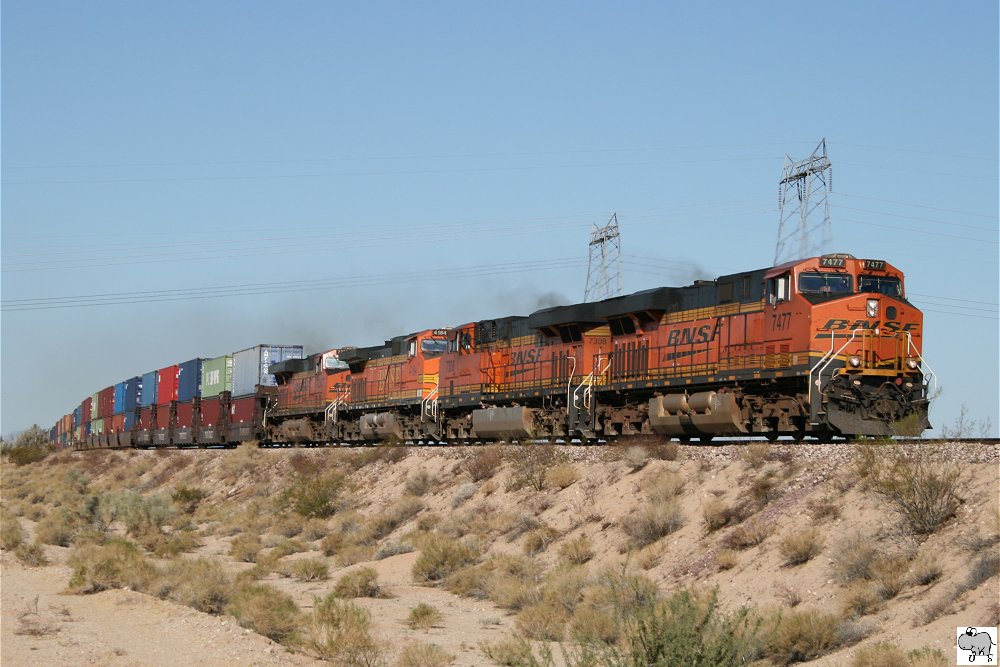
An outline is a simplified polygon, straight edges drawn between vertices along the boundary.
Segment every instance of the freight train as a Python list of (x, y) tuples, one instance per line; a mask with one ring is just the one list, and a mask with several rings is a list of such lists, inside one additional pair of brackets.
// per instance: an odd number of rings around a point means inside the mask
[(928, 428), (928, 388), (933, 376), (922, 355), (923, 316), (907, 298), (903, 273), (885, 260), (830, 254), (675, 287), (661, 287), (599, 301), (543, 309), (526, 316), (510, 316), (418, 331), (368, 347), (339, 347), (308, 356), (296, 345), (261, 345), (215, 359), (196, 359), (132, 378), (90, 396), (52, 428), (52, 440), (69, 447), (233, 446), (246, 440), (275, 445), (483, 442), (505, 440), (594, 443), (639, 434), (705, 442), (717, 437), (810, 438), (826, 441), (840, 437), (913, 435)]

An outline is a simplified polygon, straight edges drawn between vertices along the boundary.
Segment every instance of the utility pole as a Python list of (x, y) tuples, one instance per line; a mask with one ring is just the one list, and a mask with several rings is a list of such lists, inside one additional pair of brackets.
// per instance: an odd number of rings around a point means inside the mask
[(595, 226), (589, 245), (589, 254), (587, 280), (583, 302), (595, 301), (623, 294), (621, 270), (620, 235), (616, 213), (614, 213), (608, 223), (602, 227)]
[(796, 161), (786, 154), (783, 174), (779, 184), (779, 226), (775, 251), (774, 264), (807, 257), (829, 248), (832, 241), (832, 236), (827, 193), (832, 191), (832, 164), (828, 158), (825, 137), (807, 159)]

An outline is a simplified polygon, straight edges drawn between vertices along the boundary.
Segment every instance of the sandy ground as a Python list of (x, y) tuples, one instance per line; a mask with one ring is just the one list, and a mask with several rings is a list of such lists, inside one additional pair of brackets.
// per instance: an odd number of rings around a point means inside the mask
[[(689, 448), (679, 461), (652, 461), (638, 472), (592, 448), (575, 448), (571, 453), (581, 478), (563, 490), (504, 492), (502, 482), (487, 494), (482, 488), (460, 508), (467, 512), (526, 511), (561, 533), (560, 541), (586, 535), (596, 549), (590, 570), (639, 558), (621, 554), (625, 538), (620, 526), (643, 502), (646, 479), (665, 470), (677, 471), (686, 481), (679, 499), (687, 519), (682, 527), (643, 552), (644, 572), (668, 591), (678, 586), (716, 587), (723, 606), (732, 609), (746, 603), (762, 607), (787, 606), (790, 597), (798, 597), (802, 608), (838, 609), (842, 588), (831, 576), (833, 548), (846, 537), (857, 533), (873, 537), (883, 550), (933, 554), (944, 571), (940, 580), (929, 586), (911, 587), (864, 619), (874, 629), (866, 641), (814, 662), (819, 665), (846, 665), (859, 646), (889, 640), (904, 648), (934, 647), (951, 657), (955, 627), (993, 625), (1000, 606), (1000, 582), (996, 576), (958, 598), (931, 624), (918, 623), (922, 610), (960, 584), (980, 554), (967, 548), (970, 535), (986, 535), (997, 528), (993, 516), (1000, 501), (1000, 453), (996, 446), (957, 449), (952, 453), (969, 466), (959, 514), (946, 528), (921, 541), (901, 531), (899, 516), (878, 496), (855, 487), (836, 490), (851, 455), (846, 450), (819, 446), (794, 450), (798, 464), (779, 497), (758, 516), (774, 529), (761, 545), (738, 553), (737, 566), (720, 572), (713, 561), (725, 532), (706, 534), (700, 518), (704, 504), (715, 497), (733, 501), (747, 479), (748, 465), (727, 448)], [(71, 573), (64, 563), (69, 549), (45, 546), (50, 566), (25, 568), (9, 553), (0, 553), (0, 663), (4, 665), (328, 665), (242, 628), (230, 617), (209, 615), (143, 594), (122, 590), (80, 596), (65, 592)], [(389, 598), (355, 600), (371, 612), (376, 635), (387, 643), (388, 665), (408, 642), (436, 643), (456, 658), (452, 664), (463, 667), (490, 664), (479, 645), (517, 632), (513, 614), (486, 601), (459, 597), (437, 588), (415, 584), (410, 573), (416, 552), (332, 570), (329, 580), (303, 583), (272, 573), (263, 580), (290, 594), (304, 611), (311, 609), (313, 597), (328, 594), (342, 575), (360, 566), (374, 567)], [(397, 499), (407, 478), (419, 469), (443, 481), (422, 498), (427, 512), (453, 513), (455, 489), (468, 481), (455, 473), (458, 453), (451, 450), (416, 450), (400, 462), (375, 464), (356, 473), (357, 508), (372, 512)], [(776, 544), (790, 531), (812, 525), (809, 502), (833, 494), (842, 511), (839, 518), (822, 524), (824, 552), (794, 569), (785, 565)], [(248, 567), (228, 557), (228, 538), (212, 534), (193, 555), (217, 558), (234, 572)], [(411, 609), (422, 601), (440, 610), (444, 619), (430, 630), (412, 630), (404, 622)], [(219, 453), (191, 452), (180, 455), (202, 456), (205, 465), (184, 467), (184, 475), (210, 482)], [(218, 495), (238, 498), (252, 484), (245, 479), (234, 484), (215, 483)], [(279, 469), (291, 454), (286, 451), (260, 452), (261, 461)], [(558, 562), (555, 545), (535, 557), (546, 568)], [(492, 548), (520, 553), (520, 543), (499, 539)], [(154, 476), (168, 465), (166, 457), (147, 474)], [(34, 523), (22, 517), (21, 524), (30, 536)], [(398, 537), (414, 526), (408, 523), (389, 536)], [(286, 558), (315, 558), (316, 550)]]

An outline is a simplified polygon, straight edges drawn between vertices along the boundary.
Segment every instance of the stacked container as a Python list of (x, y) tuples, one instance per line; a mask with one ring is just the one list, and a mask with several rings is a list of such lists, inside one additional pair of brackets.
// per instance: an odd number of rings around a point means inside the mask
[(157, 371), (151, 371), (141, 376), (141, 387), (139, 407), (146, 408), (156, 404), (157, 394)]
[(137, 376), (125, 381), (124, 399), (123, 403), (124, 423), (124, 430), (131, 431), (135, 424), (137, 409), (140, 403), (140, 395), (142, 378)]
[(226, 391), (232, 392), (233, 384), (233, 358), (230, 354), (212, 359), (203, 360), (202, 366), (201, 395), (202, 399), (218, 396), (219, 393)]
[(157, 388), (155, 401), (157, 405), (168, 405), (172, 402), (178, 400), (177, 396), (178, 384), (178, 365), (175, 364), (161, 369), (157, 373)]
[(177, 400), (181, 402), (186, 402), (202, 396), (201, 395), (203, 359), (197, 358), (182, 363), (178, 365), (178, 375)]
[(273, 375), (268, 372), (270, 365), (288, 359), (301, 359), (303, 355), (303, 345), (284, 345), (262, 344), (237, 352), (233, 353), (233, 376), (232, 393), (234, 397), (251, 395), (255, 393), (257, 385), (275, 386), (276, 382)]

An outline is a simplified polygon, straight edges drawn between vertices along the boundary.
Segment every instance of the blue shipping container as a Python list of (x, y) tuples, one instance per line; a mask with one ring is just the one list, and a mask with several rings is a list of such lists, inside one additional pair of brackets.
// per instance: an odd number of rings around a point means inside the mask
[(81, 407), (75, 407), (73, 414), (73, 423), (74, 427), (79, 426), (81, 422)]
[(127, 413), (133, 411), (139, 406), (140, 392), (142, 382), (142, 378), (137, 376), (125, 381), (124, 411)]
[(157, 371), (151, 371), (142, 376), (140, 397), (139, 402), (139, 407), (148, 407), (156, 403), (157, 395)]
[(133, 410), (133, 412), (126, 412), (124, 419), (124, 429), (127, 431), (131, 430), (134, 426), (136, 422), (136, 414)]
[(113, 404), (113, 415), (121, 414), (124, 410), (125, 382), (122, 382), (114, 385)]
[(202, 363), (202, 359), (198, 358), (179, 364), (178, 387), (178, 402), (188, 402), (201, 395)]

